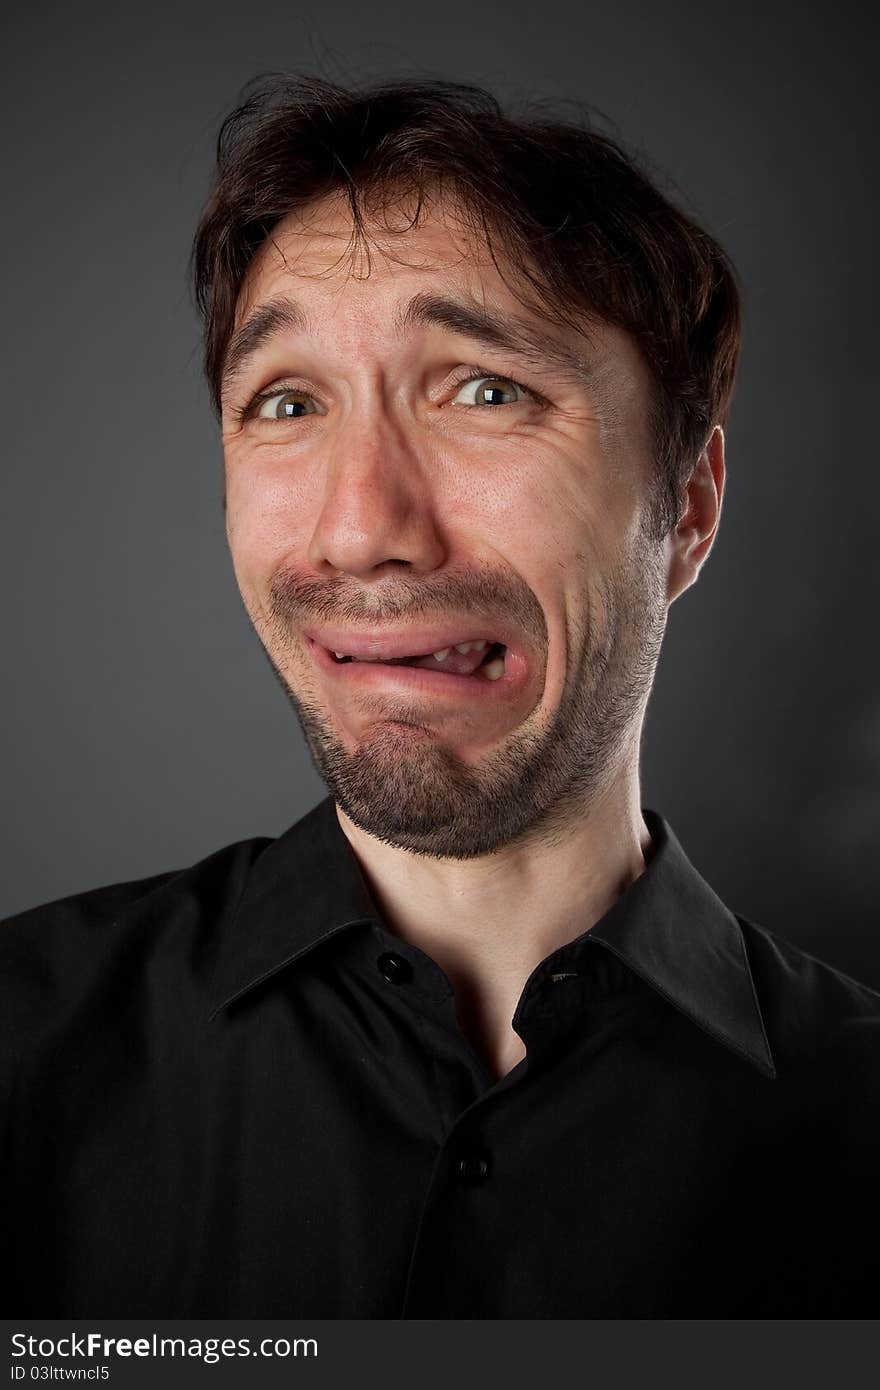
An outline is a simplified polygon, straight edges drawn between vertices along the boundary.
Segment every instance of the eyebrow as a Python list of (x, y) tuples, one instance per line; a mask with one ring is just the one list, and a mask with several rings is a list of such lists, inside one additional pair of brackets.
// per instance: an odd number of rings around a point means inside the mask
[(511, 315), (502, 316), (487, 309), (475, 301), (465, 302), (446, 297), (423, 292), (416, 295), (396, 314), (395, 327), (404, 335), (415, 326), (439, 326), (461, 336), (470, 338), (494, 349), (503, 351), (537, 371), (555, 368), (576, 382), (585, 383), (592, 379), (594, 371), (590, 363), (576, 351), (536, 324)]
[[(576, 385), (592, 384), (597, 375), (596, 365), (538, 325), (514, 316), (496, 314), (475, 301), (469, 302), (421, 291), (397, 310), (394, 323), (395, 330), (404, 336), (417, 327), (440, 327), (506, 353), (537, 371), (554, 368)], [(310, 318), (301, 305), (287, 296), (277, 296), (259, 306), (232, 337), (224, 362), (222, 377), (222, 389), (224, 396), (258, 351), (284, 332), (307, 332), (310, 327)]]
[(285, 331), (304, 332), (309, 326), (308, 318), (301, 306), (288, 297), (278, 296), (260, 305), (232, 336), (224, 360), (221, 381), (222, 392), (226, 392), (260, 348)]

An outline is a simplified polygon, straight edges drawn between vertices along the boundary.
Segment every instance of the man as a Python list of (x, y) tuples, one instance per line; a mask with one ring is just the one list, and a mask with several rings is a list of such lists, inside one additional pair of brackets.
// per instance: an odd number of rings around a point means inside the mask
[(228, 541), (242, 598), (276, 676), (289, 697), (330, 795), (277, 839), (246, 839), (188, 868), (80, 894), (21, 914), (3, 925), (6, 997), (8, 1307), (33, 1315), (436, 1318), (852, 1316), (876, 1309), (879, 995), (728, 909), (700, 875), (662, 815), (640, 805), (639, 744), (669, 606), (697, 579), (717, 532), (725, 479), (724, 434), (739, 348), (739, 303), (733, 269), (718, 243), (670, 204), (620, 148), (588, 128), (508, 118), (486, 92), (450, 83), (392, 83), (349, 91), (318, 80), (275, 78), (261, 83), (220, 132), (217, 178), (194, 241), (193, 281), (205, 324), (205, 365), (223, 431)]

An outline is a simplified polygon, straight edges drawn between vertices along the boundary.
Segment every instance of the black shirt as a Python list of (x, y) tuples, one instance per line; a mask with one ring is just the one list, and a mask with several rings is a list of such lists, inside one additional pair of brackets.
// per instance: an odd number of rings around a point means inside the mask
[(603, 917), (542, 961), (526, 982), (512, 1021), (528, 1056), (496, 1081), (459, 1029), (449, 980), (435, 962), (385, 927), (328, 797), (280, 837), (235, 842), (186, 869), (78, 894), (10, 917), (1, 925), (5, 1247), (2, 1264), (7, 1316), (475, 1318), (841, 1317), (877, 1315), (879, 1286), (880, 995), (730, 911), (691, 864), (667, 821), (644, 808), (653, 846), (647, 867)]

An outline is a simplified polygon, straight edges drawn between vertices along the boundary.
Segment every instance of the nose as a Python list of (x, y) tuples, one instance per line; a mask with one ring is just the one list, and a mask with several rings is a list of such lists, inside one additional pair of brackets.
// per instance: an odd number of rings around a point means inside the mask
[(320, 510), (310, 540), (308, 560), (318, 573), (330, 569), (366, 578), (384, 574), (387, 568), (404, 565), (418, 571), (429, 571), (442, 565), (445, 549), (436, 510), (435, 493), (428, 475), (428, 461), (398, 423), (379, 410), (357, 420), (352, 418), (339, 431), (324, 461), (324, 487)]

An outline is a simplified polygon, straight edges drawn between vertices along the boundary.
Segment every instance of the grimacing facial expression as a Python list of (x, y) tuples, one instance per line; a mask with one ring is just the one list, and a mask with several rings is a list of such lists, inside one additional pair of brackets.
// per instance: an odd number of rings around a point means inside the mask
[[(653, 463), (647, 432), (648, 370), (630, 335), (603, 323), (582, 334), (560, 328), (526, 309), (450, 204), (434, 203), (418, 226), (402, 232), (372, 225), (367, 251), (352, 244), (352, 220), (345, 201), (334, 195), (284, 219), (260, 248), (239, 297), (223, 403), (227, 535), (241, 597), (274, 671), (296, 712), (317, 770), (352, 822), (388, 843), (438, 858), (469, 859), (517, 843), (553, 839), (637, 759), (640, 729), (666, 624), (663, 547), (645, 538)], [(338, 660), (334, 653), (399, 660)], [(284, 300), (281, 313), (266, 314), (265, 305)], [(460, 654), (466, 641), (487, 644)]]

